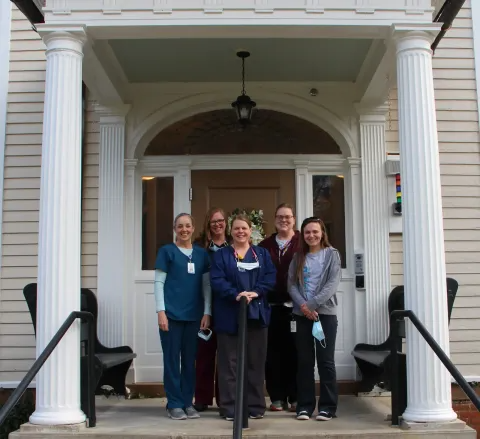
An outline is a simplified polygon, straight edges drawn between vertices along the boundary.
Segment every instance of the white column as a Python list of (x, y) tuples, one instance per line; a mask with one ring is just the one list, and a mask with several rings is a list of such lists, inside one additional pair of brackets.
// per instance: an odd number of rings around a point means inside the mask
[[(138, 159), (125, 159), (124, 164), (125, 175), (124, 194), (125, 199), (124, 208), (124, 260), (123, 265), (124, 269), (123, 276), (124, 286), (122, 289), (125, 299), (125, 312), (124, 344), (133, 347), (135, 343), (134, 339), (135, 297), (135, 271), (141, 269), (141, 264), (136, 267), (136, 262), (141, 260), (141, 238), (141, 214), (142, 204), (141, 200), (136, 200), (136, 168), (138, 163)], [(137, 229), (136, 225), (136, 220), (140, 221)]]
[[(348, 160), (349, 169), (348, 174), (348, 182), (351, 201), (350, 214), (352, 220), (351, 228), (352, 232), (352, 247), (354, 254), (359, 254), (364, 253), (364, 239), (363, 216), (362, 186), (361, 163), (361, 159), (356, 157), (350, 157)], [(364, 290), (360, 290), (354, 289), (355, 293), (355, 343), (363, 343), (367, 339), (366, 334), (366, 330), (368, 317), (366, 311), (365, 294)], [(347, 262), (347, 267), (354, 267), (354, 255), (352, 254)], [(353, 274), (355, 281), (355, 272)]]
[(296, 192), (296, 224), (299, 229), (304, 219), (312, 215), (313, 207), (312, 184), (308, 169), (308, 163), (302, 160), (294, 162), (295, 168)]
[(367, 325), (366, 329), (367, 343), (378, 344), (386, 341), (388, 330), (388, 315), (387, 304), (390, 291), (389, 223), (389, 209), (387, 193), (388, 182), (385, 172), (386, 151), (385, 138), (386, 108), (380, 107), (372, 110), (364, 111), (360, 115), (360, 128), (362, 163), (363, 214), (364, 234), (364, 265), (365, 277)]
[[(433, 37), (430, 33), (419, 31), (400, 31), (395, 32), (397, 60), (400, 164), (402, 177), (403, 229), (403, 252), (405, 299), (405, 306), (416, 314), (445, 352), (449, 356), (449, 338), (447, 312), (446, 277), (439, 156), (432, 65), (432, 54), (430, 47)], [(452, 408), (450, 375), (415, 328), (410, 322), (407, 326), (407, 342), (408, 406), (403, 416), (405, 421), (422, 422), (442, 422), (456, 419), (456, 415)]]
[(124, 262), (124, 178), (125, 134), (125, 117), (129, 109), (128, 106), (112, 108), (97, 106), (96, 110), (100, 115), (99, 188), (98, 225), (98, 261), (97, 296), (99, 308), (98, 321), (98, 333), (100, 341), (109, 347), (119, 346), (123, 344), (124, 308), (123, 291), (124, 281), (119, 269)]
[[(82, 51), (85, 34), (82, 27), (70, 32), (58, 31), (45, 34), (43, 38), (47, 48), (46, 84), (44, 108), (40, 197), (37, 320), (36, 349), (37, 356), (41, 353), (71, 312), (80, 309), (81, 221), (81, 163), (82, 153), (81, 136), (82, 114)], [(76, 424), (85, 422), (85, 416), (80, 408), (80, 322), (76, 321), (37, 375), (36, 384), (36, 409), (30, 418), (31, 424), (52, 425)]]
[[(178, 168), (174, 176), (174, 216), (175, 216), (181, 213), (190, 213), (191, 209), (191, 201), (189, 196), (189, 192), (191, 187), (191, 177), (190, 164)], [(172, 227), (173, 225), (173, 217), (172, 219)]]

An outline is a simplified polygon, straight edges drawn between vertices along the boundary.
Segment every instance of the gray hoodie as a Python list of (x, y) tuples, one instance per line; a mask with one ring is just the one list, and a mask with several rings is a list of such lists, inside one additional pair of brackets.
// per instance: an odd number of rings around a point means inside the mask
[(325, 260), (323, 273), (316, 287), (314, 297), (309, 301), (303, 287), (296, 278), (297, 260), (297, 255), (294, 256), (289, 267), (288, 286), (288, 290), (293, 302), (293, 313), (299, 315), (304, 315), (299, 306), (305, 303), (311, 311), (317, 311), (318, 314), (329, 315), (336, 315), (336, 310), (338, 303), (336, 292), (341, 279), (341, 263), (340, 256), (337, 250), (332, 247), (325, 248)]

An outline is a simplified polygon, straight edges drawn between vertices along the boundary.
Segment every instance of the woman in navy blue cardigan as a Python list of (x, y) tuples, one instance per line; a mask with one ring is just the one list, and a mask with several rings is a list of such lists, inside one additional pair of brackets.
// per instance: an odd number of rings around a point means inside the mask
[(222, 415), (228, 420), (233, 420), (235, 403), (236, 367), (239, 303), (241, 297), (246, 297), (248, 303), (247, 344), (248, 365), (247, 372), (247, 395), (249, 418), (254, 419), (263, 418), (266, 409), (264, 393), (265, 367), (267, 348), (267, 334), (271, 311), (267, 299), (267, 293), (274, 288), (276, 280), (276, 270), (267, 249), (250, 245), (252, 225), (248, 217), (238, 214), (232, 222), (231, 233), (233, 241), (231, 246), (221, 249), (215, 253), (210, 272), (213, 297), (214, 328), (217, 334), (217, 361), (221, 410)]

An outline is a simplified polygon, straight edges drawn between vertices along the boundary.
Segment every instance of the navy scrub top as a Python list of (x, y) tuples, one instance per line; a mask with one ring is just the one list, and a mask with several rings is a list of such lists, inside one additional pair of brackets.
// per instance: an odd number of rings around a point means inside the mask
[[(167, 273), (164, 289), (165, 307), (166, 314), (169, 319), (181, 321), (200, 321), (204, 314), (203, 278), (203, 274), (208, 273), (210, 268), (210, 259), (206, 250), (198, 246), (194, 245), (191, 257), (186, 256), (175, 244), (171, 243), (160, 248), (158, 252), (155, 264), (155, 268)], [(195, 274), (188, 273), (188, 263), (193, 262), (195, 269)]]

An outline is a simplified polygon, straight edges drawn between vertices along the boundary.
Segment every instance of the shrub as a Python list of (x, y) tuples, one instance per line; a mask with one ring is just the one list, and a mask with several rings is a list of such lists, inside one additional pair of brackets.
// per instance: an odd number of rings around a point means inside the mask
[(33, 394), (31, 392), (27, 392), (12, 410), (2, 425), (0, 425), (0, 439), (8, 439), (9, 434), (19, 429), (22, 424), (28, 422), (30, 415), (34, 412), (35, 406)]

